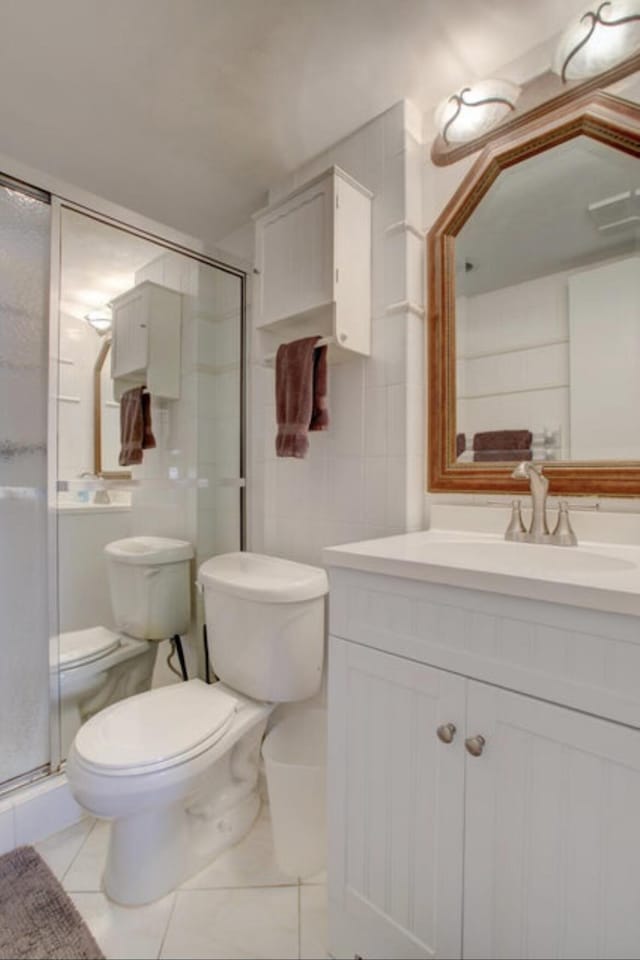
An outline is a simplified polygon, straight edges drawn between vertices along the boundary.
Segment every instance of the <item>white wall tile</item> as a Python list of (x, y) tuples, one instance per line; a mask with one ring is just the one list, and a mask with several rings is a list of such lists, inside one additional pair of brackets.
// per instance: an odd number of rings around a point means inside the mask
[[(421, 151), (417, 142), (421, 126), (420, 111), (401, 102), (271, 189), (269, 198), (272, 203), (335, 162), (373, 191), (372, 230), (372, 357), (331, 367), (329, 391), (330, 428), (326, 433), (311, 435), (309, 453), (303, 462), (274, 459), (275, 420), (273, 371), (251, 365), (250, 462), (251, 548), (318, 563), (323, 545), (377, 536), (415, 526), (422, 514), (422, 437), (417, 453), (409, 448), (408, 438), (422, 433), (422, 421), (414, 406), (422, 396), (423, 360), (422, 319), (406, 313), (386, 314), (386, 308), (409, 298), (421, 302), (423, 295), (424, 247), (407, 229), (385, 232), (388, 226), (408, 220), (420, 226), (422, 213)], [(252, 347), (258, 357), (265, 351), (264, 334), (255, 335)], [(248, 241), (243, 256), (250, 254)]]
[(374, 387), (366, 391), (365, 398), (366, 415), (365, 420), (365, 453), (367, 458), (376, 457), (384, 457), (387, 453), (387, 387)]

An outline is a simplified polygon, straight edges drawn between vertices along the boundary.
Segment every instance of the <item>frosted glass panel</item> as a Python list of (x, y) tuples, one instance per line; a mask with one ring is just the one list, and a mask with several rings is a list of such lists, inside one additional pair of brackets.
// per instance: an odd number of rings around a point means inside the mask
[(44, 765), (49, 762), (49, 650), (47, 600), (47, 517), (46, 494), (47, 458), (47, 305), (49, 281), (50, 208), (46, 203), (0, 185), (0, 626), (0, 785)]

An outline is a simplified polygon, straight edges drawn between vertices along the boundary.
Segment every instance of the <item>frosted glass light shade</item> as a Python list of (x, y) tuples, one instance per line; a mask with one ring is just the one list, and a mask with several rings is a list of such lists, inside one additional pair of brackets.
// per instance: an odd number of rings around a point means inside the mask
[(474, 139), (500, 123), (514, 108), (520, 93), (520, 87), (506, 80), (488, 79), (463, 88), (442, 102), (436, 110), (435, 119), (439, 132), (447, 144), (464, 143)]
[(85, 315), (85, 319), (89, 325), (93, 327), (100, 336), (104, 335), (111, 329), (112, 323), (112, 314), (110, 308), (94, 309)]
[(586, 79), (608, 70), (640, 48), (640, 0), (609, 0), (600, 4), (596, 3), (565, 30), (560, 39), (553, 59), (552, 68), (563, 80)]

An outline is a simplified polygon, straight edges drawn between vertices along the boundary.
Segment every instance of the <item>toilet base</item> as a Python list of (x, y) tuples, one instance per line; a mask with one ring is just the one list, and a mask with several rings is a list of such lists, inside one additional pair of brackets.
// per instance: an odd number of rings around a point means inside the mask
[(190, 797), (155, 807), (147, 807), (132, 815), (115, 818), (112, 822), (104, 881), (106, 895), (115, 902), (127, 906), (138, 906), (159, 899), (207, 866), (226, 849), (236, 844), (249, 832), (260, 810), (261, 803), (258, 787), (259, 750), (266, 723), (264, 711), (258, 722), (210, 767)]
[(180, 884), (203, 869), (226, 849), (238, 843), (251, 830), (260, 810), (261, 800), (257, 789), (223, 815), (204, 824), (198, 816), (195, 821), (182, 804), (159, 810), (145, 811), (138, 815), (113, 821), (104, 878), (104, 890), (110, 900), (125, 906), (140, 906), (156, 900), (168, 894)]

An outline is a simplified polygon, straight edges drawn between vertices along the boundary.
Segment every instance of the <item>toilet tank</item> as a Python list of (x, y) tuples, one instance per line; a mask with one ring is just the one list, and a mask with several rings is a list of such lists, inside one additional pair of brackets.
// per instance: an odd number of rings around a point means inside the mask
[(105, 545), (112, 610), (118, 629), (129, 636), (143, 640), (161, 640), (187, 633), (190, 627), (191, 595), (190, 567), (194, 552), (192, 545), (186, 541), (145, 536), (121, 539)]
[(302, 700), (314, 695), (320, 687), (324, 652), (325, 616), (325, 598), (328, 591), (328, 577), (323, 569), (258, 554), (239, 552), (214, 557), (201, 565), (198, 575), (198, 582), (204, 594), (206, 624), (213, 667), (217, 676), (235, 690), (258, 700), (277, 702)]

